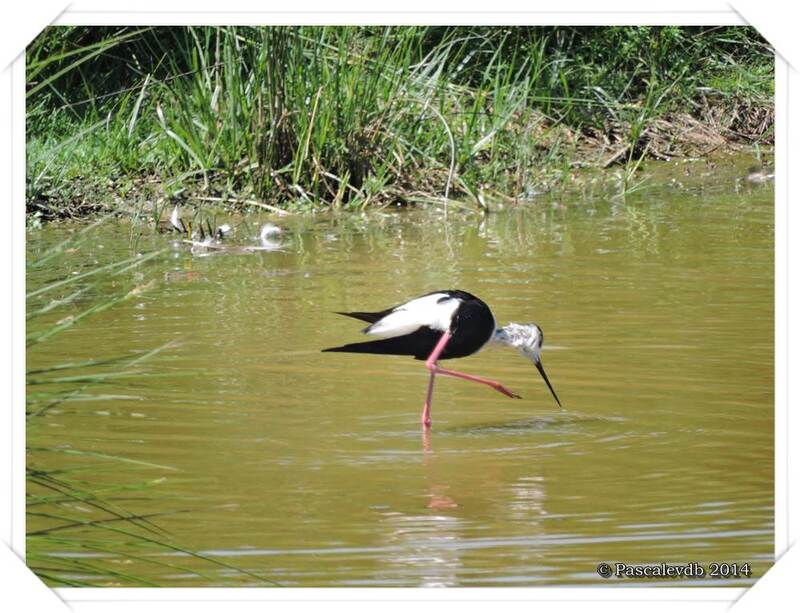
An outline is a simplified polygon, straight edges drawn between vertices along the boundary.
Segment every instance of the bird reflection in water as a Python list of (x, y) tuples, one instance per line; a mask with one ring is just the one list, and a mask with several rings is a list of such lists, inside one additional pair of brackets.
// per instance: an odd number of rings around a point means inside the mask
[(461, 556), (461, 549), (456, 546), (463, 536), (464, 519), (452, 512), (459, 507), (457, 503), (448, 493), (450, 486), (434, 476), (436, 469), (435, 455), (432, 448), (430, 429), (423, 430), (423, 475), (425, 484), (421, 496), (425, 501), (425, 508), (407, 513), (392, 511), (384, 513), (382, 519), (385, 526), (386, 550), (389, 554), (386, 561), (387, 574), (395, 578), (398, 584), (407, 585), (411, 583), (423, 587), (452, 587), (458, 585), (464, 566)]
[[(449, 488), (448, 485), (441, 483), (431, 483), (429, 487), (428, 500), (428, 509), (441, 510), (457, 508), (458, 504), (453, 498), (446, 493)], [(431, 430), (426, 428), (422, 430), (423, 446), (423, 464), (425, 468), (426, 477), (430, 477), (431, 465), (433, 462), (433, 451), (431, 443)]]

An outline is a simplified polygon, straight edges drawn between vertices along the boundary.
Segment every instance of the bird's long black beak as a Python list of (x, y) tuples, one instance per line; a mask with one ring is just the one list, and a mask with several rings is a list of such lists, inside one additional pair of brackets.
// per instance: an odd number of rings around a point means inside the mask
[(552, 394), (560, 408), (562, 406), (559, 399), (550, 382), (546, 374), (543, 366), (541, 360), (535, 359), (534, 364), (544, 380)]

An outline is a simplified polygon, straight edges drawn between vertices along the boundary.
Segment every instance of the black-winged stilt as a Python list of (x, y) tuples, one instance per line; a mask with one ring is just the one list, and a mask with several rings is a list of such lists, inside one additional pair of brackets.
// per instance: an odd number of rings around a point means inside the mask
[(422, 422), (426, 428), (431, 425), (430, 412), (434, 381), (437, 374), (460, 378), (484, 384), (512, 398), (520, 398), (497, 381), (439, 367), (437, 360), (464, 357), (474, 354), (491, 342), (502, 344), (515, 348), (524, 356), (532, 360), (559, 406), (562, 406), (544, 370), (540, 357), (543, 335), (542, 331), (537, 325), (512, 323), (497, 329), (494, 315), (482, 300), (462, 290), (446, 290), (433, 292), (404, 303), (379, 312), (340, 312), (339, 314), (371, 323), (363, 333), (383, 337), (378, 340), (344, 345), (322, 350), (328, 352), (344, 352), (407, 355), (426, 361), (430, 376), (426, 399), (423, 407)]
[(230, 224), (226, 223), (219, 226), (214, 229), (207, 219), (205, 230), (201, 221), (196, 229), (192, 229), (192, 222), (185, 224), (180, 214), (179, 208), (176, 204), (170, 216), (169, 221), (172, 230), (187, 236), (190, 241), (203, 245), (210, 245), (223, 239), (232, 232), (232, 228)]

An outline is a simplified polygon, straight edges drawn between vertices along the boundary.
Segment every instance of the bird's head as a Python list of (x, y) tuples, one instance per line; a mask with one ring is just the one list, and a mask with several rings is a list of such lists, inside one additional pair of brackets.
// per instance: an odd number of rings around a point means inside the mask
[(559, 406), (561, 406), (560, 400), (549, 381), (541, 361), (540, 354), (543, 341), (543, 332), (537, 324), (524, 324), (510, 323), (505, 326), (496, 330), (494, 340), (497, 342), (516, 349), (524, 356), (532, 361), (541, 375)]

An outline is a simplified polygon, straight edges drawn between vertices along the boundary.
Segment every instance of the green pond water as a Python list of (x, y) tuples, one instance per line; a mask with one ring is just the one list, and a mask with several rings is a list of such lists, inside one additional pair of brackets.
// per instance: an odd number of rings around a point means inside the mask
[[(744, 162), (733, 159), (710, 170), (704, 165), (654, 167), (649, 187), (621, 201), (585, 196), (546, 196), (490, 215), (412, 211), (275, 219), (284, 229), (281, 251), (196, 255), (173, 237), (110, 222), (85, 233), (85, 241), (41, 266), (32, 265), (48, 249), (86, 227), (61, 223), (28, 232), (28, 292), (137, 255), (164, 251), (136, 267), (86, 276), (29, 298), (28, 312), (54, 307), (29, 319), (29, 336), (140, 285), (142, 291), (28, 348), (26, 368), (34, 371), (60, 364), (142, 354), (172, 341), (162, 352), (130, 367), (139, 374), (90, 382), (79, 376), (120, 370), (112, 364), (29, 375), (27, 436), (29, 469), (47, 469), (99, 493), (102, 503), (38, 481), (29, 485), (28, 551), (51, 584), (55, 575), (94, 585), (135, 585), (134, 576), (162, 586), (262, 585), (254, 575), (288, 586), (433, 586), (666, 585), (664, 580), (602, 579), (596, 572), (597, 563), (750, 563), (752, 578), (668, 580), (667, 585), (749, 585), (765, 572), (773, 559), (773, 186), (744, 183)], [(436, 384), (431, 432), (424, 434), (419, 422), (428, 376), (423, 364), (407, 357), (320, 353), (321, 348), (362, 340), (360, 323), (334, 312), (382, 309), (427, 292), (449, 288), (465, 289), (488, 302), (498, 322), (537, 322), (545, 332), (543, 363), (564, 407), (559, 410), (532, 364), (509, 349), (491, 348), (445, 365), (498, 380), (524, 398), (511, 400), (482, 385), (442, 377)], [(231, 565), (226, 567), (147, 543), (111, 528), (152, 537)], [(251, 244), (260, 218), (238, 228), (235, 244)], [(149, 516), (137, 526), (109, 515), (107, 503), (117, 512)], [(82, 288), (87, 289), (63, 304), (51, 304)], [(57, 376), (63, 380), (42, 385), (40, 379)]]

